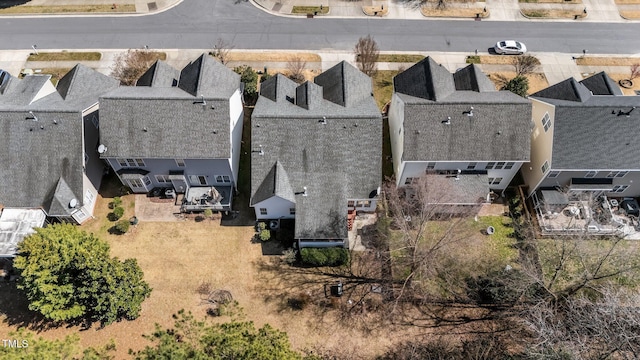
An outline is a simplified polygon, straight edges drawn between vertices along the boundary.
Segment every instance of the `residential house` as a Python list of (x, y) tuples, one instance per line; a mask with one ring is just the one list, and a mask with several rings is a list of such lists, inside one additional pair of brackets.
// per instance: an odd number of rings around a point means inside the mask
[(59, 80), (56, 87), (51, 81), (51, 75), (29, 75), (22, 79), (11, 77), (3, 88), (0, 97), (0, 174), (0, 208), (41, 208), (49, 218), (81, 224), (92, 216), (97, 194), (104, 171), (104, 165), (97, 154), (99, 118), (98, 101), (100, 95), (118, 87), (118, 82), (83, 65), (77, 65)]
[(123, 183), (136, 193), (146, 193), (155, 188), (162, 188), (174, 193), (185, 194), (183, 206), (184, 211), (200, 211), (206, 209), (227, 211), (231, 209), (233, 195), (237, 183), (243, 116), (240, 76), (209, 56), (204, 54), (179, 71), (162, 61), (157, 61), (137, 82), (136, 86), (121, 87), (101, 97), (102, 121), (101, 132), (102, 158), (107, 161)]
[(460, 193), (446, 200), (458, 204), (476, 204), (480, 194), (486, 199), (490, 191), (501, 192), (507, 187), (523, 163), (529, 161), (530, 150), (531, 106), (529, 101), (508, 91), (496, 91), (495, 85), (484, 75), (478, 66), (473, 64), (452, 73), (431, 58), (427, 57), (393, 78), (394, 92), (389, 108), (389, 126), (394, 170), (397, 186), (405, 186), (426, 174), (448, 176), (454, 181), (447, 187)]
[(257, 220), (295, 219), (295, 238), (301, 247), (348, 246), (348, 217), (352, 218), (357, 211), (374, 211), (381, 183), (382, 117), (373, 97), (371, 79), (348, 63), (343, 61), (307, 82), (299, 85), (282, 75), (278, 74), (261, 84), (260, 95), (252, 115), (251, 142), (251, 195), (250, 206), (254, 207)]

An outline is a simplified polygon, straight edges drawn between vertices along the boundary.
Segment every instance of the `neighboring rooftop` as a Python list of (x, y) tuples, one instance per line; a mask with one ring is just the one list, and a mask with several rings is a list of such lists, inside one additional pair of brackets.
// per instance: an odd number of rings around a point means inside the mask
[[(204, 54), (179, 72), (158, 60), (139, 80), (137, 86), (121, 87), (101, 97), (101, 141), (108, 149), (102, 157), (185, 158), (229, 158), (231, 149), (229, 120), (230, 109), (229, 99), (240, 87), (240, 76), (208, 56)], [(173, 78), (179, 73), (179, 79)]]
[(0, 258), (7, 257), (14, 257), (16, 253), (18, 243), (27, 236), (35, 232), (34, 228), (39, 228), (44, 225), (46, 217), (45, 213), (39, 209), (21, 209), (5, 208), (0, 211)]
[[(289, 200), (292, 192), (296, 206), (296, 224), (295, 237), (299, 239), (342, 239), (347, 237), (346, 217), (347, 199), (368, 199), (375, 196), (381, 181), (381, 160), (382, 122), (381, 115), (371, 94), (372, 88), (371, 79), (347, 63), (342, 62), (317, 77), (314, 82), (300, 85), (281, 75), (276, 75), (261, 85), (261, 93), (252, 116), (252, 205), (274, 194)], [(301, 196), (306, 186), (306, 196)], [(261, 145), (262, 155), (258, 151)]]
[(555, 115), (553, 127), (553, 151), (551, 168), (556, 169), (586, 169), (621, 170), (638, 168), (638, 154), (640, 154), (640, 144), (637, 140), (640, 136), (640, 96), (623, 96), (618, 89), (608, 87), (615, 86), (615, 82), (602, 72), (580, 82), (571, 78), (531, 95), (530, 97), (555, 105)]
[(529, 101), (508, 91), (497, 91), (491, 82), (476, 65), (472, 64), (452, 74), (431, 58), (427, 57), (408, 69), (394, 77), (394, 88), (397, 96), (404, 104), (404, 139), (403, 160), (408, 161), (488, 161), (496, 160), (528, 161), (530, 153), (530, 141), (531, 105)]

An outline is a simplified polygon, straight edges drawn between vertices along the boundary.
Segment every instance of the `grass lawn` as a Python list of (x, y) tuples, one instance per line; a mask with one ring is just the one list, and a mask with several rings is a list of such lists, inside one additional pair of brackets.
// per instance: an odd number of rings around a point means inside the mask
[(329, 7), (327, 6), (293, 6), (291, 13), (294, 14), (327, 14), (329, 11)]
[(583, 0), (519, 0), (520, 3), (534, 3), (555, 4), (566, 4), (564, 3), (573, 4), (581, 4)]
[(47, 74), (51, 75), (51, 80), (54, 86), (58, 84), (57, 83), (61, 77), (62, 77), (72, 69), (70, 68), (42, 68), (40, 72), (37, 74)]
[(115, 7), (110, 4), (97, 4), (95, 5), (63, 5), (41, 6), (29, 6), (25, 5), (19, 6), (14, 6), (0, 9), (0, 14), (35, 14), (58, 13), (112, 13), (135, 12), (135, 4), (122, 4)]
[(31, 53), (27, 60), (28, 61), (97, 61), (101, 59), (102, 55), (100, 52), (68, 52), (64, 51), (62, 52), (40, 52), (36, 54)]
[(378, 70), (374, 76), (373, 75), (374, 97), (380, 109), (381, 109), (390, 101), (393, 91), (393, 84), (392, 80), (395, 75), (399, 72), (395, 70)]
[[(505, 65), (513, 65), (518, 57), (523, 55), (471, 55), (466, 57), (466, 63), (471, 64), (482, 64)], [(540, 61), (535, 57), (535, 65), (541, 65)]]
[(640, 57), (600, 57), (588, 56), (582, 57), (582, 56), (575, 59), (577, 65), (594, 66), (630, 66), (636, 64), (640, 64)]
[(422, 55), (412, 54), (380, 54), (377, 61), (380, 62), (398, 62), (415, 63), (420, 61), (426, 57)]
[(249, 61), (280, 62), (287, 62), (295, 58), (299, 58), (303, 61), (310, 62), (321, 62), (322, 60), (318, 54), (302, 52), (298, 53), (274, 52), (249, 52), (241, 51), (243, 52), (230, 51), (228, 55), (229, 61)]

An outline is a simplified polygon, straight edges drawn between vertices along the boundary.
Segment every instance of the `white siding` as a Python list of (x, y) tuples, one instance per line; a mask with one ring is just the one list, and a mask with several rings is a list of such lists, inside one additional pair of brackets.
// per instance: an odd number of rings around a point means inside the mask
[[(290, 209), (295, 207), (295, 203), (289, 201), (279, 197), (275, 196), (267, 199), (254, 205), (254, 209), (258, 220), (267, 219), (292, 219), (296, 216), (290, 214)], [(267, 209), (267, 215), (262, 215), (260, 209), (263, 208)]]

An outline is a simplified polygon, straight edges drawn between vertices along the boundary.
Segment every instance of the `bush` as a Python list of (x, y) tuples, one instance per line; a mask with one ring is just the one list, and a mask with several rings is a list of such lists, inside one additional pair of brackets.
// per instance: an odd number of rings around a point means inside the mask
[(244, 96), (246, 103), (252, 105), (256, 102), (258, 94), (257, 93), (257, 86), (258, 76), (257, 72), (250, 67), (251, 66), (244, 65), (233, 68), (235, 69), (232, 70), (241, 76), (241, 80), (244, 84)]
[(304, 263), (315, 266), (338, 266), (346, 264), (349, 260), (349, 255), (348, 250), (340, 247), (333, 247), (329, 248), (303, 248), (300, 252), (302, 260)]
[(122, 199), (119, 197), (114, 197), (112, 201), (109, 204), (109, 208), (111, 209), (115, 209), (116, 207), (120, 207), (122, 204)]
[(287, 249), (283, 252), (283, 260), (290, 265), (293, 264), (297, 261), (297, 253), (295, 249), (291, 248)]
[(130, 226), (130, 221), (128, 220), (122, 219), (124, 220), (119, 220), (115, 225), (115, 229), (121, 234), (123, 234), (127, 232), (129, 230)]
[(205, 209), (203, 213), (204, 216), (208, 218), (209, 218), (213, 215), (213, 211), (210, 209)]
[(521, 75), (519, 75), (509, 81), (501, 90), (507, 90), (512, 92), (520, 96), (524, 97), (528, 94), (529, 86), (528, 79)]
[(467, 278), (468, 296), (479, 304), (512, 304), (516, 302), (522, 294), (520, 286), (525, 283), (524, 277), (522, 273), (515, 269), (512, 269), (508, 271), (504, 270), (496, 271), (474, 278)]
[(114, 208), (112, 212), (108, 214), (108, 217), (110, 221), (116, 221), (120, 219), (123, 215), (125, 210), (124, 209), (123, 207), (118, 206)]
[(271, 236), (271, 231), (267, 229), (263, 229), (265, 230), (261, 230), (259, 236), (261, 241), (266, 241), (270, 240)]

